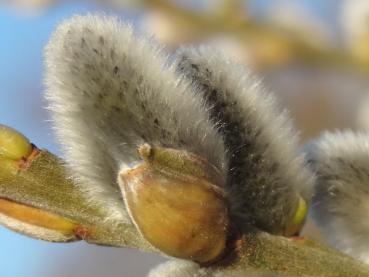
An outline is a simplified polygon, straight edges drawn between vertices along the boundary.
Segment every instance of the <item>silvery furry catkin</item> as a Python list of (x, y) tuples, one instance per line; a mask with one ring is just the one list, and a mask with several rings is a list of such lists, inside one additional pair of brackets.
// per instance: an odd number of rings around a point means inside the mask
[(325, 133), (318, 139), (307, 145), (306, 148), (311, 166), (316, 172), (318, 177), (312, 204), (312, 214), (327, 241), (333, 246), (369, 264), (369, 223), (368, 219), (369, 211), (369, 133), (354, 133), (350, 131), (345, 132)]
[(252, 277), (281, 277), (281, 275), (275, 273), (265, 272), (248, 272), (244, 270), (230, 269), (224, 271), (224, 269), (220, 268), (214, 270), (210, 267), (201, 267), (197, 264), (192, 262), (180, 260), (171, 260), (167, 262), (162, 264), (161, 264), (155, 268), (150, 271), (147, 277), (226, 277), (245, 277), (243, 276)]
[(192, 81), (195, 91), (203, 97), (210, 112), (213, 123), (217, 125), (219, 132), (223, 137), (229, 161), (229, 166), (227, 188), (230, 192), (231, 204), (231, 212), (236, 216), (239, 225), (255, 225), (264, 230), (275, 233), (282, 233), (288, 221), (295, 212), (298, 195), (309, 201), (313, 180), (311, 172), (306, 169), (303, 156), (298, 153), (296, 133), (293, 129), (287, 114), (278, 107), (273, 96), (265, 92), (258, 80), (251, 75), (243, 66), (237, 64), (214, 49), (204, 46), (199, 48), (183, 48), (178, 51), (177, 71), (188, 77)]
[(304, 157), (297, 153), (296, 133), (291, 126), (288, 116), (278, 108), (273, 97), (262, 89), (258, 81), (242, 67), (208, 48), (192, 49), (183, 49), (178, 53), (177, 62), (170, 66), (169, 59), (157, 44), (134, 33), (131, 27), (115, 18), (99, 15), (73, 16), (63, 22), (53, 34), (45, 50), (47, 99), (58, 138), (62, 144), (67, 165), (78, 183), (91, 199), (109, 211), (112, 219), (129, 221), (116, 180), (118, 173), (135, 166), (142, 161), (136, 150), (142, 144), (188, 151), (203, 158), (218, 170), (227, 180), (223, 187), (229, 194), (231, 215), (241, 228), (256, 227), (273, 233), (291, 235), (300, 228), (304, 216), (305, 202), (309, 201), (312, 178), (311, 172), (304, 167)]
[(200, 97), (192, 92), (189, 82), (178, 76), (159, 46), (155, 42), (133, 33), (131, 26), (121, 22), (117, 18), (100, 15), (73, 16), (61, 23), (53, 34), (45, 50), (46, 70), (46, 96), (52, 115), (57, 136), (63, 147), (66, 161), (69, 168), (81, 187), (94, 201), (109, 210), (113, 219), (128, 220), (116, 180), (119, 170), (135, 166), (140, 160), (137, 150), (138, 146), (145, 143), (156, 146), (184, 149), (202, 157), (224, 173), (227, 167), (225, 159), (223, 142), (210, 120)]
[(159, 265), (150, 271), (147, 277), (164, 277), (168, 276), (175, 277), (192, 277), (196, 276), (201, 277), (206, 277), (206, 276), (203, 271), (198, 264), (193, 262), (181, 260), (171, 260), (169, 261)]

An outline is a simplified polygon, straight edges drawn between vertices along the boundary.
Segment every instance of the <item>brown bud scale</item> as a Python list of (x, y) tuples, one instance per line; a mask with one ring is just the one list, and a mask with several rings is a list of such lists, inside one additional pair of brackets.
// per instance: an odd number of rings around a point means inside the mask
[[(124, 172), (120, 176), (122, 189), (124, 193), (126, 205), (134, 222), (141, 233), (151, 244), (168, 255), (192, 260), (202, 263), (207, 263), (217, 259), (225, 251), (228, 229), (228, 205), (226, 197), (221, 189), (202, 176), (215, 176), (216, 173), (206, 174), (191, 174), (185, 173), (173, 174), (176, 168), (175, 164), (169, 170), (167, 160), (164, 167), (153, 166), (150, 161), (146, 161), (134, 168)], [(169, 151), (169, 155), (177, 155), (179, 150), (165, 149), (158, 149), (158, 151)], [(153, 157), (156, 164), (161, 162)], [(197, 156), (191, 155), (189, 158), (193, 159)]]

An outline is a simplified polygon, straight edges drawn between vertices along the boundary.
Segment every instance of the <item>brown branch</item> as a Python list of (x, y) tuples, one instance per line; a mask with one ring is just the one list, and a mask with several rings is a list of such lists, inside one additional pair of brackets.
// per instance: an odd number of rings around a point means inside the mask
[(153, 251), (153, 249), (138, 233), (135, 227), (131, 224), (120, 222), (113, 222), (106, 219), (110, 217), (103, 209), (92, 202), (84, 195), (68, 176), (61, 160), (46, 150), (41, 150), (35, 158), (31, 160), (25, 168), (17, 170), (9, 170), (9, 167), (1, 166), (0, 160), (0, 198), (9, 199), (18, 203), (37, 208), (69, 219), (78, 223), (80, 227), (77, 235), (88, 242), (107, 245), (118, 246), (133, 247)]
[[(65, 217), (79, 223), (85, 231), (79, 237), (91, 243), (123, 247), (131, 247), (151, 252), (158, 252), (144, 240), (133, 225), (121, 222), (111, 222), (106, 220), (109, 216), (98, 206), (88, 201), (78, 188), (66, 174), (62, 161), (46, 150), (42, 150), (27, 166), (20, 170), (11, 170), (7, 167), (0, 167), (0, 198), (8, 199)], [(268, 271), (278, 273), (282, 273), (287, 276), (369, 276), (369, 267), (337, 251), (308, 240), (295, 240), (263, 233), (251, 233), (244, 235), (233, 244), (224, 259), (216, 264), (211, 265), (207, 270), (212, 271), (220, 271), (226, 273), (234, 270), (255, 271)]]
[(322, 276), (327, 277), (350, 276), (369, 276), (369, 267), (366, 265), (350, 257), (335, 250), (322, 245), (308, 239), (291, 239), (260, 232), (251, 234), (244, 235), (240, 241), (238, 241), (238, 246), (233, 254), (230, 255), (230, 259), (211, 269), (215, 271), (219, 270), (225, 274), (232, 271), (271, 272), (281, 274), (281, 276), (312, 276), (317, 277)]

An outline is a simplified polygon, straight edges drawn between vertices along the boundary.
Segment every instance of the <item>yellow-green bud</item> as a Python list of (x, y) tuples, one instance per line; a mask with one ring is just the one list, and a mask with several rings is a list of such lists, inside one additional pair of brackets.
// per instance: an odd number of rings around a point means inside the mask
[(307, 206), (305, 201), (303, 198), (299, 197), (299, 199), (295, 212), (293, 216), (288, 223), (285, 230), (284, 235), (288, 237), (291, 236), (297, 235), (300, 231), (304, 223), (307, 212)]
[(27, 138), (17, 131), (9, 127), (0, 124), (0, 159), (6, 159), (10, 160), (17, 161), (23, 158), (27, 158), (31, 154), (32, 150), (32, 146)]

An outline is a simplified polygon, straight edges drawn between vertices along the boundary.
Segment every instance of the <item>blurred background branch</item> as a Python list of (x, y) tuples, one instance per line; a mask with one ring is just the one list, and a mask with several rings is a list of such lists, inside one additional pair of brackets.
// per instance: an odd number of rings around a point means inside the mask
[(254, 58), (252, 64), (257, 68), (262, 69), (266, 67), (294, 61), (300, 61), (309, 64), (323, 64), (335, 66), (338, 65), (355, 67), (367, 71), (369, 68), (369, 59), (359, 59), (348, 49), (341, 48), (336, 45), (328, 45), (323, 41), (319, 41), (319, 33), (313, 38), (308, 34), (301, 32), (300, 26), (284, 26), (270, 22), (257, 20), (249, 15), (244, 7), (246, 1), (217, 1), (219, 6), (213, 7), (210, 11), (200, 12), (182, 7), (167, 0), (143, 0), (142, 4), (153, 13), (158, 13), (162, 20), (167, 21), (172, 31), (167, 33), (167, 37), (162, 37), (165, 43), (176, 46), (181, 43), (192, 42), (198, 40), (202, 41), (208, 37), (222, 34), (226, 34), (236, 40), (245, 47), (245, 51), (251, 51), (250, 56)]
[[(230, 0), (217, 0), (207, 4), (205, 9), (200, 10), (189, 1), (153, 0), (111, 0), (105, 1), (95, 0), (94, 2), (104, 5), (108, 5), (120, 9), (144, 9), (148, 15), (155, 15), (157, 20), (166, 23), (161, 26), (153, 24), (153, 31), (157, 37), (173, 47), (177, 46), (181, 43), (203, 41), (210, 37), (221, 35), (226, 35), (236, 40), (245, 47), (245, 51), (251, 51), (250, 55), (253, 59), (253, 63), (256, 68), (276, 65), (294, 61), (317, 64), (349, 66), (367, 71), (369, 67), (369, 51), (366, 46), (368, 42), (367, 30), (360, 35), (356, 35), (355, 40), (343, 45), (339, 43), (328, 43), (324, 37), (324, 30), (318, 30), (315, 22), (316, 18), (308, 18), (312, 22), (305, 22), (304, 26), (296, 24), (295, 20), (283, 20), (276, 18), (258, 18), (248, 11), (248, 3), (254, 1)], [(61, 5), (62, 0), (17, 0), (4, 2), (9, 5), (14, 5), (29, 9), (34, 8), (45, 8), (52, 5)], [(276, 14), (280, 13), (280, 8), (286, 8), (284, 17), (288, 17), (293, 10), (287, 10), (293, 6), (289, 1), (276, 1)], [(166, 30), (158, 28), (166, 26)]]

